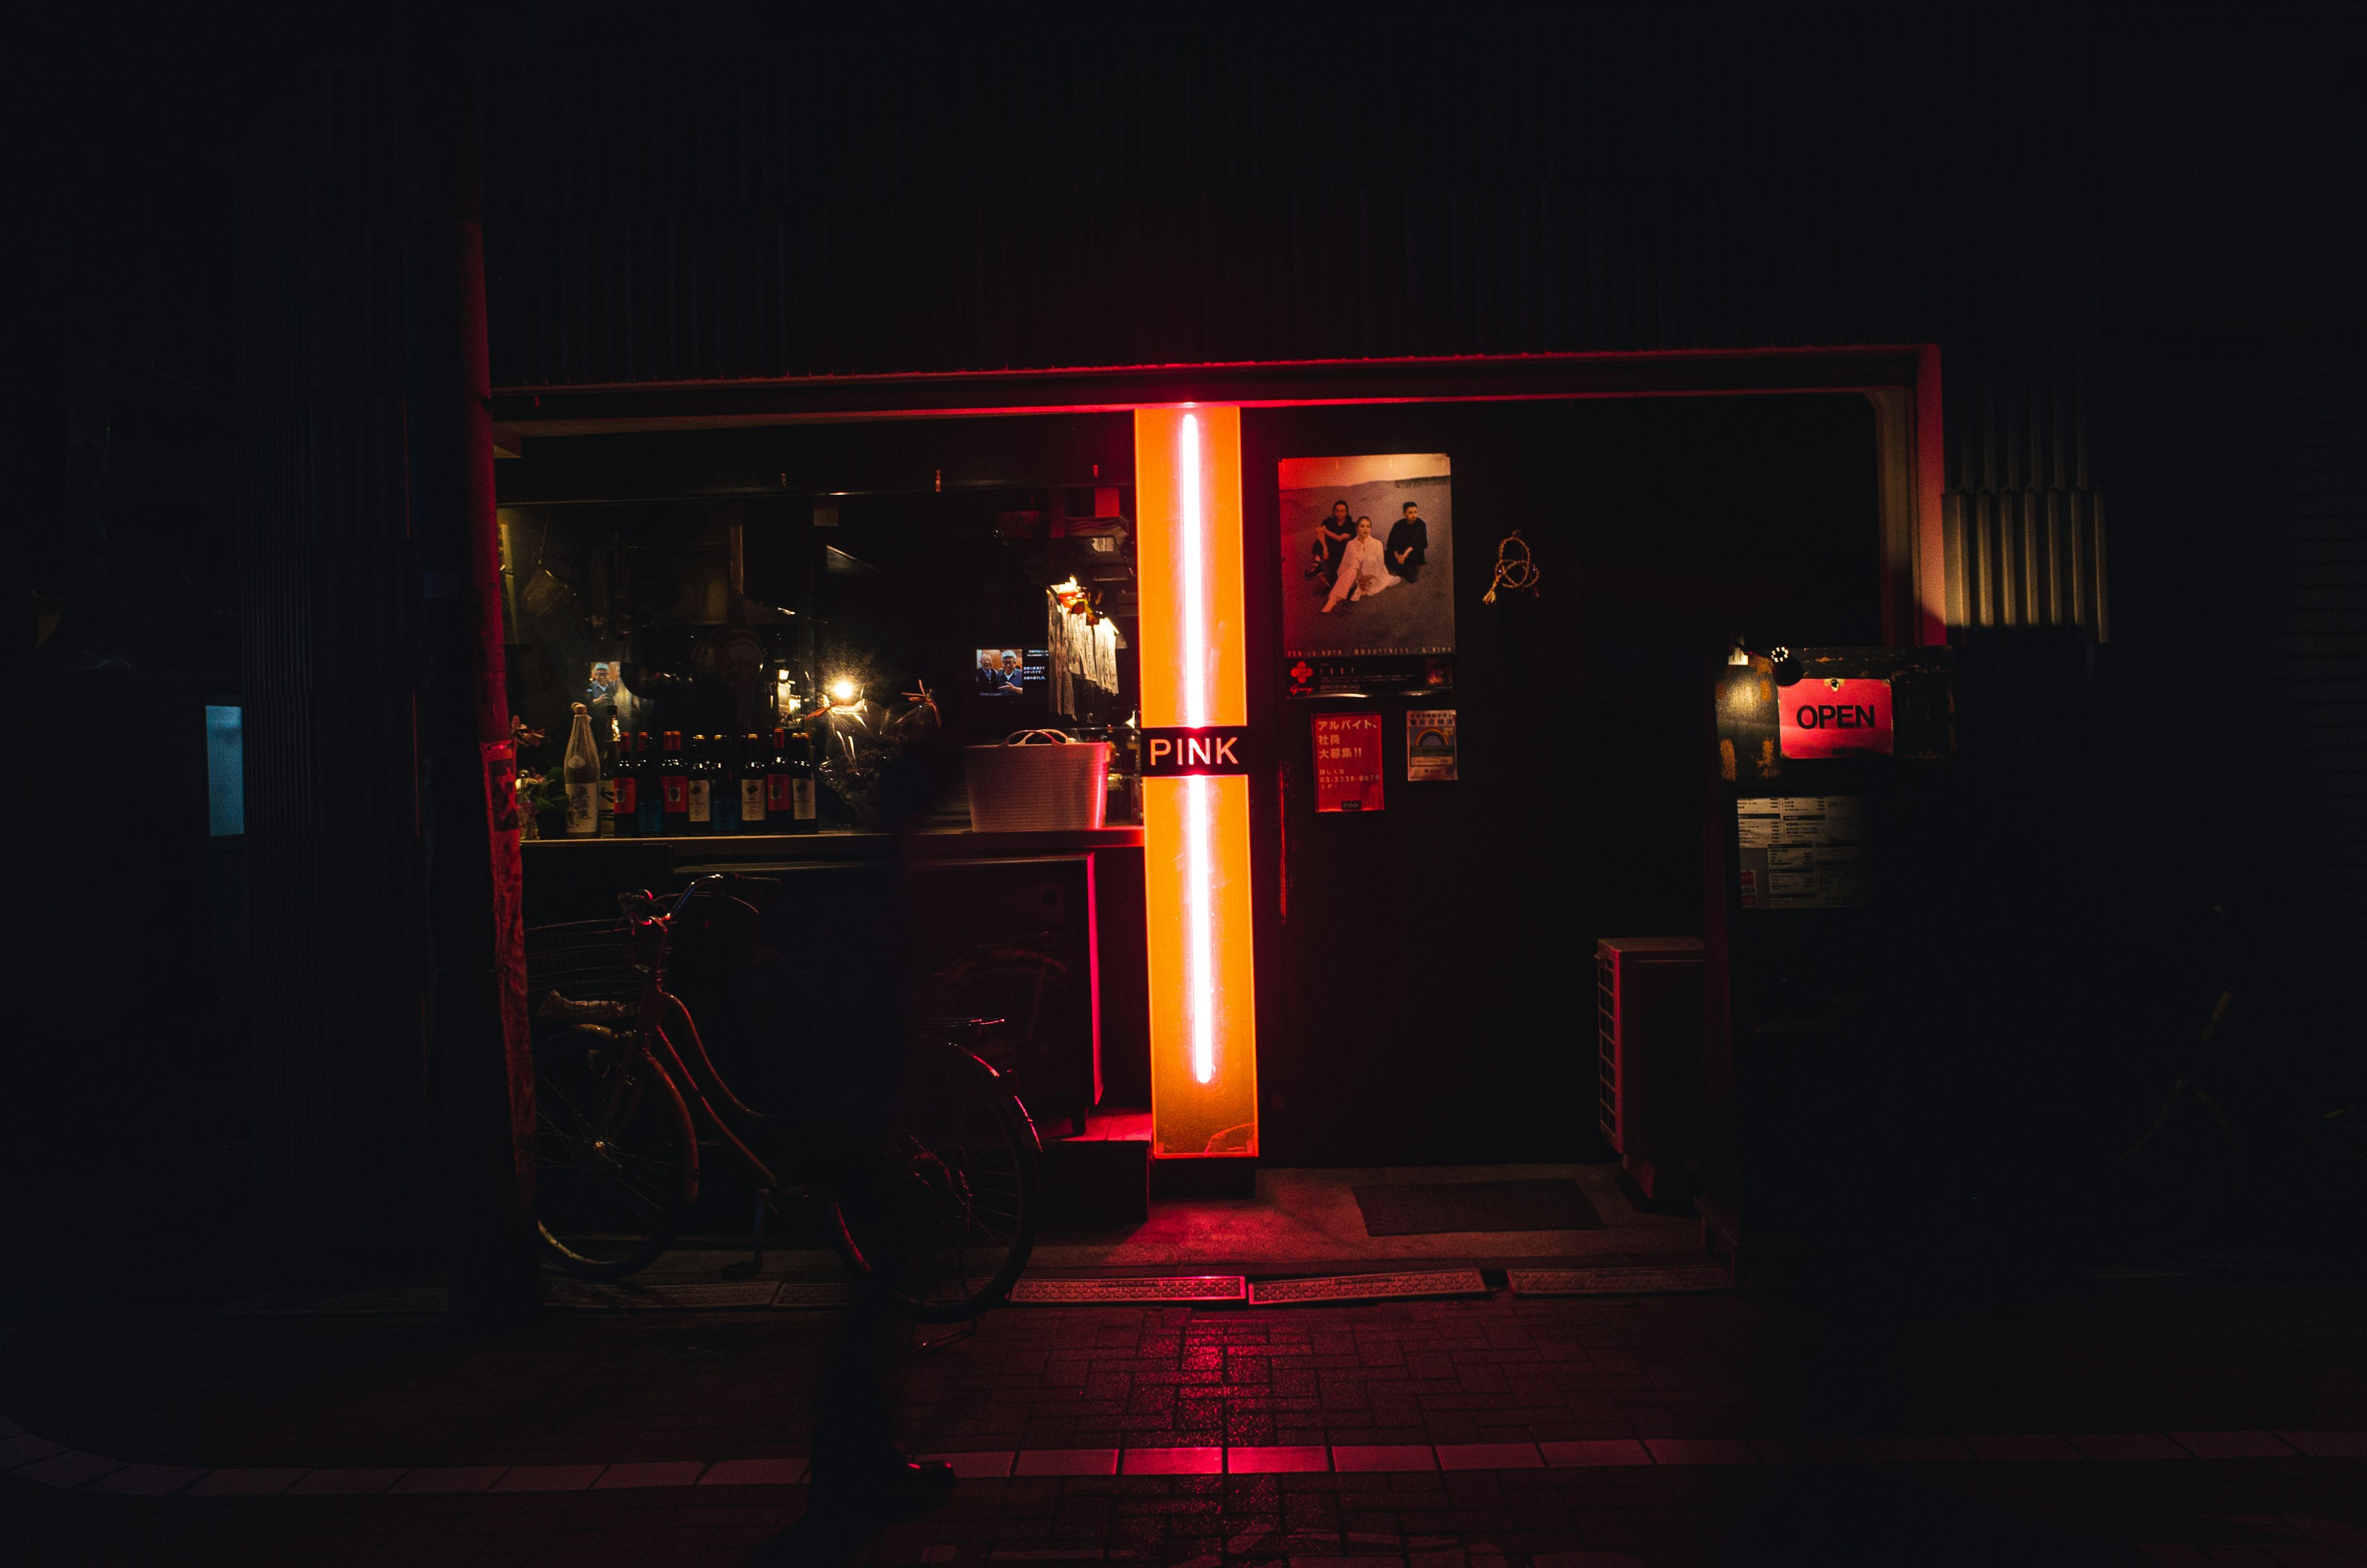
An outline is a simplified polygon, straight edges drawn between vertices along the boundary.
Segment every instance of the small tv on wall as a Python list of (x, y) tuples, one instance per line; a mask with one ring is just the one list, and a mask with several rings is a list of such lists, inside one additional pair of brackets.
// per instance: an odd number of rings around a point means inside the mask
[(976, 649), (973, 676), (976, 693), (986, 697), (1029, 698), (1040, 701), (1046, 697), (1048, 649), (996, 647)]

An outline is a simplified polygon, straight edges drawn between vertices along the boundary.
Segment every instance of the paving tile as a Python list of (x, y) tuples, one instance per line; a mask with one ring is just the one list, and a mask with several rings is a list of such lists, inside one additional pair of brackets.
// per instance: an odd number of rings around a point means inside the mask
[(211, 1473), (202, 1468), (146, 1464), (126, 1466), (91, 1483), (85, 1490), (130, 1495), (157, 1496), (169, 1495)]
[(2293, 1457), (2295, 1450), (2268, 1431), (2220, 1431), (2213, 1432), (2170, 1432), (2170, 1438), (2200, 1459), (2284, 1458)]
[(2090, 1461), (2184, 1461), (2193, 1457), (2161, 1433), (2077, 1434), (2066, 1439)]
[(1342, 1473), (1431, 1471), (1437, 1469), (1436, 1457), (1428, 1445), (1333, 1445), (1331, 1452), (1333, 1471)]
[(1236, 1474), (1250, 1474), (1329, 1472), (1331, 1465), (1329, 1450), (1321, 1445), (1229, 1446), (1225, 1454), (1228, 1472)]
[(285, 1492), (308, 1472), (300, 1468), (235, 1468), (214, 1470), (189, 1488), (189, 1495), (195, 1496), (244, 1496), (275, 1495)]
[(287, 1490), (288, 1495), (373, 1495), (385, 1492), (407, 1472), (403, 1470), (395, 1468), (317, 1469), (308, 1472)]
[(1958, 1438), (1978, 1460), (1995, 1461), (2078, 1461), (2085, 1456), (2060, 1437), (2050, 1435), (1965, 1434)]
[(1537, 1445), (1547, 1465), (1556, 1468), (1578, 1468), (1640, 1466), (1652, 1464), (1652, 1458), (1642, 1443), (1630, 1438), (1546, 1442)]
[(693, 1486), (697, 1484), (707, 1466), (706, 1461), (634, 1462), (613, 1464), (606, 1467), (593, 1483), (595, 1489), (605, 1490)]
[(792, 1485), (803, 1483), (807, 1480), (808, 1461), (795, 1458), (735, 1460), (719, 1461), (708, 1466), (698, 1481), (699, 1485), (750, 1484), (760, 1485)]
[(1028, 1477), (1116, 1475), (1117, 1469), (1119, 1450), (1112, 1449), (1046, 1449), (1019, 1450), (1012, 1472), (1014, 1476)]
[(1971, 1452), (1954, 1438), (1940, 1436), (1892, 1436), (1859, 1438), (1859, 1444), (1872, 1461), (1879, 1463), (1919, 1463), (1964, 1461), (1972, 1459)]
[(1802, 1439), (1750, 1439), (1749, 1445), (1763, 1465), (1852, 1464), (1864, 1462), (1864, 1455), (1855, 1443), (1846, 1438), (1806, 1438)]
[(512, 1467), (490, 1488), (494, 1494), (587, 1491), (606, 1467), (599, 1464), (546, 1465)]
[(1224, 1450), (1217, 1446), (1129, 1448), (1124, 1451), (1122, 1472), (1127, 1474), (1214, 1474), (1223, 1472)]
[(388, 1490), (392, 1494), (470, 1494), (486, 1492), (505, 1472), (507, 1466), (483, 1466), (478, 1467), (427, 1468), (412, 1470)]
[(65, 1451), (64, 1445), (28, 1434), (19, 1434), (0, 1440), (0, 1471), (8, 1471), (24, 1464)]
[(2306, 1456), (2317, 1458), (2367, 1459), (2367, 1432), (2316, 1431), (2281, 1430), (2274, 1435)]
[(16, 1469), (11, 1472), (14, 1478), (62, 1488), (73, 1488), (123, 1468), (123, 1461), (103, 1456), (68, 1450)]
[(1544, 1468), (1545, 1462), (1535, 1444), (1525, 1442), (1512, 1443), (1472, 1443), (1434, 1445), (1439, 1466), (1442, 1471), (1470, 1471)]
[(1643, 1440), (1655, 1463), (1661, 1465), (1755, 1465), (1760, 1461), (1746, 1442), (1734, 1439), (1659, 1438)]

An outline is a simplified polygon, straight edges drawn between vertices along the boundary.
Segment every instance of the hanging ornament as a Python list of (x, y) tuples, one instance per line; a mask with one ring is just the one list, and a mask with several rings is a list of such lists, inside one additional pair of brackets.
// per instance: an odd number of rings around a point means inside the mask
[(1534, 598), (1539, 596), (1540, 568), (1536, 565), (1530, 548), (1517, 528), (1501, 542), (1491, 586), (1483, 596), (1483, 604), (1494, 604), (1500, 590), (1516, 592), (1525, 591)]

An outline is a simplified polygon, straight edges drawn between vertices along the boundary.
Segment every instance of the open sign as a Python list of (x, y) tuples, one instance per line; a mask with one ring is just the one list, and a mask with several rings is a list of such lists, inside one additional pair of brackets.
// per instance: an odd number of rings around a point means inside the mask
[(1777, 690), (1781, 753), (1788, 760), (1825, 760), (1851, 754), (1892, 755), (1894, 748), (1892, 687), (1887, 679), (1810, 678)]

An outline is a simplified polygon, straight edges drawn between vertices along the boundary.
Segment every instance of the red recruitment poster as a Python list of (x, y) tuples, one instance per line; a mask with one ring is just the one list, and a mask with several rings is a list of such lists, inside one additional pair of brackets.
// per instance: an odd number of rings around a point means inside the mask
[(1384, 809), (1381, 716), (1372, 713), (1313, 715), (1313, 749), (1318, 812), (1376, 812)]

